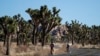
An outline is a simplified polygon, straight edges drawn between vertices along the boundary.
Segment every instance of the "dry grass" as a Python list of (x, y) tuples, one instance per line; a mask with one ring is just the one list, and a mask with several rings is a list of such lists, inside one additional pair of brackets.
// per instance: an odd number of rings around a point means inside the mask
[[(18, 46), (16, 46), (16, 43), (12, 43), (11, 45), (10, 52), (10, 56), (45, 56), (43, 55), (47, 56), (49, 52), (49, 51), (48, 47), (46, 50), (46, 48), (42, 48), (42, 47), (38, 45), (39, 46), (32, 46), (34, 45), (26, 46), (22, 45)], [(6, 47), (4, 47), (2, 42), (0, 42), (0, 56), (5, 56)]]
[(48, 56), (49, 52), (50, 52), (48, 48), (44, 49), (42, 48), (41, 50), (36, 52), (34, 55), (35, 56)]
[(66, 49), (66, 45), (64, 44), (63, 43), (62, 47), (56, 50), (55, 51), (55, 55), (65, 53)]
[[(16, 43), (12, 43), (11, 45), (10, 52), (10, 56), (49, 56), (50, 54), (50, 50), (49, 45), (45, 45), (44, 47), (39, 46), (41, 45), (33, 46), (31, 43), (29, 46), (19, 45), (21, 46), (16, 46)], [(54, 54), (60, 54), (64, 52), (65, 48), (64, 44), (63, 46), (57, 49), (54, 49)], [(0, 42), (0, 56), (4, 56), (5, 54), (6, 48), (2, 46), (4, 45), (1, 44), (4, 44)], [(60, 46), (60, 44), (56, 44), (59, 46)]]

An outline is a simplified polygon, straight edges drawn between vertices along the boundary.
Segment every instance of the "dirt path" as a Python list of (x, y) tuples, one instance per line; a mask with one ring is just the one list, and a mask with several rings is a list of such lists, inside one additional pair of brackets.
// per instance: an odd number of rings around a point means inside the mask
[(70, 52), (68, 54), (67, 52), (62, 54), (56, 55), (53, 56), (100, 56), (100, 49), (94, 49), (84, 48), (80, 48), (70, 47)]

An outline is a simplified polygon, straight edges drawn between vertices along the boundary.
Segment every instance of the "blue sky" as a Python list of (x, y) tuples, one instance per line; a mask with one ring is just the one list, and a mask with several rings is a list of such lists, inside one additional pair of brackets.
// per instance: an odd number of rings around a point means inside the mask
[(76, 19), (80, 21), (78, 22), (83, 22), (81, 23), (86, 24), (90, 26), (93, 25), (100, 25), (100, 0), (0, 0), (0, 17), (6, 15), (12, 16), (19, 13), (23, 16), (21, 17), (23, 17), (27, 20), (30, 19), (29, 15), (24, 11), (29, 8), (35, 9), (39, 9), (41, 5), (47, 5), (49, 9), (53, 9), (51, 8), (54, 7), (54, 6), (58, 8), (59, 9), (61, 9), (60, 13), (59, 13), (62, 18), (62, 23), (63, 25), (66, 21), (71, 22), (71, 20), (75, 20)]

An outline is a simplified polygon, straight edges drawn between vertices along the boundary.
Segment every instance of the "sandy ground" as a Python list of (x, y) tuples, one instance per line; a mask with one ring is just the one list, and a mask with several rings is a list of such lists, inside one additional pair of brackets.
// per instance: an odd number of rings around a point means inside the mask
[[(25, 46), (22, 45), (18, 47), (17, 48), (16, 43), (12, 43), (11, 46), (10, 53), (11, 55), (9, 56), (100, 56), (99, 51), (100, 53), (100, 44), (99, 46), (91, 45), (87, 45), (83, 47), (82, 46), (78, 44), (73, 44), (75, 45), (70, 46), (70, 52), (68, 52), (70, 53), (66, 52), (66, 44), (64, 43), (54, 43), (55, 47), (54, 45), (54, 50), (53, 55), (50, 55), (50, 49), (49, 45), (45, 45), (44, 47), (40, 47), (42, 46), (39, 44), (35, 46), (31, 45)], [(5, 56), (6, 47), (3, 47), (2, 43), (0, 41), (0, 56)]]
[[(12, 43), (11, 45), (10, 52), (10, 56), (49, 56), (50, 54), (50, 46), (48, 45), (43, 46), (45, 47), (41, 47), (41, 45), (39, 44), (35, 46), (31, 45), (26, 46), (20, 45), (22, 46), (16, 46), (16, 43)], [(64, 44), (62, 43), (54, 43), (54, 45), (55, 45), (53, 54), (55, 55), (60, 54), (64, 52), (65, 48), (63, 48)], [(5, 56), (6, 47), (4, 47), (2, 42), (0, 42), (0, 56)]]
[(77, 49), (73, 48), (75, 49), (72, 48), (68, 54), (67, 52), (62, 54), (56, 55), (53, 56), (100, 56), (100, 48), (99, 50), (97, 49)]
[(62, 54), (54, 55), (55, 56), (100, 56), (100, 45), (87, 45), (83, 47), (81, 45), (77, 44), (78, 45), (72, 45), (70, 48), (70, 52), (66, 52)]

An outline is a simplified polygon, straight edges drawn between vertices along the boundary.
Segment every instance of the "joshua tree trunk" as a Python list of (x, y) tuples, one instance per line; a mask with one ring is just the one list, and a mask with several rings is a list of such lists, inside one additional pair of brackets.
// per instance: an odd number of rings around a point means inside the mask
[(6, 29), (2, 29), (4, 30), (4, 41), (3, 45), (6, 46), (7, 42), (7, 30)]
[(85, 39), (83, 39), (81, 45), (82, 43), (82, 46), (86, 45), (84, 43)]
[(45, 36), (43, 36), (42, 39), (42, 46), (46, 45), (45, 44)]
[(11, 35), (8, 35), (7, 40), (7, 44), (6, 49), (7, 47), (6, 54), (6, 55), (10, 55), (10, 47)]
[(5, 33), (4, 38), (4, 40), (3, 45), (6, 46), (7, 44), (7, 35)]
[(45, 29), (43, 29), (42, 38), (42, 46), (46, 45), (45, 44)]
[(34, 46), (35, 44), (35, 37), (36, 39), (35, 35), (36, 27), (34, 26), (33, 32), (32, 43)]
[(74, 40), (73, 33), (71, 37), (72, 37), (72, 46), (74, 44)]
[(82, 43), (82, 46), (84, 46), (84, 43)]
[(17, 45), (20, 45), (19, 40), (19, 32), (17, 32)]

